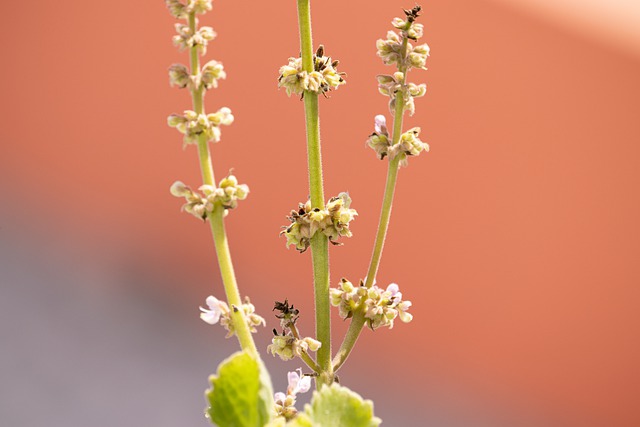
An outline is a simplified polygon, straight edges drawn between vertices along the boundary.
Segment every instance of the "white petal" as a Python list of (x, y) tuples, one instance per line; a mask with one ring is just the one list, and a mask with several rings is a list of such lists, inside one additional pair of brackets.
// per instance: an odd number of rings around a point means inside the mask
[(279, 402), (284, 402), (285, 398), (286, 400), (286, 396), (285, 394), (281, 392), (278, 392), (274, 394), (274, 399), (276, 402), (281, 401)]
[(301, 380), (300, 380), (298, 384), (297, 391), (299, 393), (305, 393), (310, 390), (311, 384), (311, 377), (309, 376), (303, 376)]
[(398, 314), (401, 320), (402, 321), (406, 323), (410, 322), (413, 318), (413, 315), (409, 313), (401, 311)]
[(399, 291), (399, 287), (396, 283), (392, 283), (387, 287), (386, 291), (391, 293), (392, 296), (396, 296), (396, 295)]
[(212, 325), (218, 323), (221, 313), (219, 310), (215, 311), (216, 310), (207, 310), (200, 307), (202, 313), (200, 313), (200, 318), (207, 323)]
[(219, 310), (219, 300), (213, 296), (210, 296), (206, 298), (206, 303), (212, 311), (213, 310)]
[(290, 391), (289, 395), (294, 393), (291, 391), (297, 388), (300, 378), (299, 374), (295, 371), (291, 371), (293, 372), (288, 372), (288, 391)]
[(375, 132), (380, 134), (381, 133), (385, 133), (386, 131), (386, 119), (384, 115), (376, 115), (374, 120), (375, 126)]

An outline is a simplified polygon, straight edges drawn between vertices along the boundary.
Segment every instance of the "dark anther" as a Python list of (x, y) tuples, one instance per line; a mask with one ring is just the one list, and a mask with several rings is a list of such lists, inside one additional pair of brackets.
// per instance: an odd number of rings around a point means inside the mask
[(275, 316), (278, 318), (282, 318), (289, 315), (297, 316), (299, 314), (299, 310), (294, 308), (294, 305), (289, 306), (288, 299), (285, 299), (284, 302), (275, 301), (273, 311), (277, 310), (282, 313)]
[(324, 56), (324, 46), (320, 44), (316, 52), (316, 56), (320, 57)]
[(417, 5), (413, 9), (409, 10), (404, 10), (405, 15), (407, 16), (407, 20), (411, 23), (415, 21), (415, 19), (419, 17), (419, 14), (421, 10), (421, 6)]
[(298, 319), (299, 311), (298, 309), (295, 309), (293, 304), (289, 306), (288, 299), (285, 299), (284, 302), (275, 301), (273, 311), (279, 311), (280, 313), (274, 316), (279, 319), (284, 319), (290, 325), (295, 325)]

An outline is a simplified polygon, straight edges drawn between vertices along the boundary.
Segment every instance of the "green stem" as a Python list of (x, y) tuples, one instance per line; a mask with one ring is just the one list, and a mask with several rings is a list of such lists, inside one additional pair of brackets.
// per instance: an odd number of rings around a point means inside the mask
[[(223, 216), (225, 209), (220, 205), (216, 205), (213, 211), (209, 216), (209, 220), (224, 288), (228, 303), (231, 309), (231, 316), (237, 337), (239, 341), (241, 348), (254, 356), (259, 357), (251, 332), (241, 308), (242, 302), (237, 283), (227, 239)], [(215, 185), (215, 177), (210, 150), (206, 137), (198, 137), (198, 153), (203, 183), (207, 185)], [(191, 92), (194, 111), (198, 114), (205, 114), (204, 103), (204, 88), (194, 88)], [(195, 76), (200, 73), (200, 62), (198, 50), (195, 46), (189, 50), (191, 70), (191, 75)], [(193, 34), (197, 29), (197, 20), (194, 12), (188, 15), (188, 24)]]
[(231, 309), (231, 314), (235, 331), (242, 349), (257, 357), (259, 356), (250, 330), (241, 307), (242, 303), (237, 284), (224, 224), (224, 209), (221, 205), (217, 205), (209, 216), (209, 220), (214, 241), (223, 284), (229, 305)]
[(333, 381), (333, 372), (331, 358), (331, 331), (329, 287), (330, 289), (329, 269), (328, 238), (323, 234), (319, 232), (311, 239), (312, 258), (314, 278), (314, 294), (316, 318), (316, 339), (322, 343), (321, 347), (317, 350), (317, 361), (322, 371), (317, 380), (318, 388), (323, 384), (330, 385)]
[(318, 95), (315, 93), (305, 91), (304, 96), (305, 115), (306, 123), (309, 181), (310, 193), (312, 208), (324, 209), (324, 201), (323, 178), (319, 120)]
[[(321, 370), (316, 379), (316, 384), (319, 389), (323, 384), (331, 384), (334, 378), (331, 360), (331, 334), (329, 288), (329, 270), (328, 239), (323, 233), (317, 233), (311, 240), (312, 260), (313, 268), (316, 323), (316, 338), (322, 345), (317, 354), (317, 362)], [(310, 193), (312, 208), (324, 209), (324, 198), (318, 105), (318, 95), (305, 90), (304, 97)], [(314, 70), (310, 7), (310, 0), (297, 0), (302, 63), (304, 71), (310, 72)]]
[[(307, 365), (310, 368), (317, 374), (321, 373), (321, 369), (317, 363), (311, 358), (307, 352), (303, 350), (300, 357)], [(294, 322), (290, 322), (288, 326), (293, 335), (296, 339), (300, 339), (300, 335)]]
[[(377, 274), (388, 230), (400, 161), (406, 154), (398, 153), (389, 163), (386, 183), (380, 218), (373, 251), (365, 283), (366, 288), (372, 287)], [(352, 350), (366, 322), (365, 315), (365, 307), (361, 305), (354, 312), (350, 325), (341, 345), (333, 360), (334, 374), (344, 364)], [(392, 146), (398, 143), (402, 133), (404, 109), (404, 93), (400, 90), (396, 96), (395, 111), (392, 141)], [(406, 58), (408, 38), (404, 37), (401, 50), (402, 57)], [(406, 84), (406, 77), (407, 67), (403, 65), (398, 68), (405, 75), (401, 84)]]
[(347, 359), (349, 355), (356, 343), (360, 333), (364, 326), (366, 320), (364, 316), (364, 307), (359, 307), (355, 312), (351, 320), (347, 333), (346, 333), (340, 348), (333, 359), (333, 365), (334, 373), (337, 373), (338, 371)]
[(365, 285), (367, 288), (372, 286), (377, 274), (389, 225), (399, 166), (400, 159), (403, 154), (399, 154), (389, 162), (386, 184), (381, 213), (372, 256), (367, 274)]
[[(371, 287), (376, 276), (380, 262), (390, 220), (391, 213), (401, 155), (398, 155), (390, 161), (388, 171), (384, 197), (374, 248), (365, 284), (367, 287)], [(334, 372), (337, 372), (347, 359), (354, 346), (365, 323), (364, 311), (364, 307), (362, 306), (356, 309), (348, 330), (342, 343), (333, 361), (333, 366)]]
[(310, 4), (310, 0), (297, 0), (300, 40), (301, 50), (303, 70), (309, 72), (313, 71), (314, 66), (313, 61), (313, 51), (312, 36), (311, 23)]

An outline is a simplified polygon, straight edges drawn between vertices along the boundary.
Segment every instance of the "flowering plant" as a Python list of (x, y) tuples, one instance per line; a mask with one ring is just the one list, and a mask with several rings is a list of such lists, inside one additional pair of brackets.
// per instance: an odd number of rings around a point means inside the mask
[[(343, 277), (335, 288), (330, 288), (328, 254), (330, 245), (342, 245), (344, 239), (353, 236), (349, 225), (358, 215), (348, 194), (344, 192), (326, 200), (323, 187), (318, 105), (320, 97), (346, 84), (345, 73), (338, 70), (339, 62), (327, 55), (322, 44), (314, 50), (311, 35), (310, 0), (297, 0), (301, 53), (299, 57), (291, 57), (279, 71), (278, 85), (304, 101), (307, 135), (309, 198), (292, 211), (281, 233), (286, 239), (286, 247), (293, 246), (301, 253), (311, 249), (315, 304), (315, 337), (303, 337), (298, 330), (299, 311), (287, 300), (276, 302), (274, 308), (281, 330), (274, 328), (272, 342), (266, 351), (284, 360), (299, 359), (311, 372), (289, 371), (287, 392), (273, 393), (270, 377), (262, 362), (252, 335), (267, 322), (255, 310), (248, 298), (242, 299), (236, 280), (225, 230), (225, 216), (249, 195), (249, 187), (230, 174), (216, 183), (209, 143), (221, 141), (221, 126), (232, 125), (235, 116), (226, 106), (213, 113), (205, 113), (204, 95), (226, 77), (222, 63), (212, 60), (201, 66), (200, 58), (216, 35), (212, 28), (199, 25), (198, 17), (212, 10), (212, 0), (165, 0), (171, 15), (185, 22), (176, 24), (175, 46), (189, 52), (189, 66), (174, 64), (169, 69), (170, 84), (190, 91), (193, 108), (168, 117), (168, 124), (184, 135), (184, 146), (195, 145), (198, 151), (203, 183), (195, 190), (178, 180), (170, 187), (171, 194), (184, 200), (183, 210), (208, 223), (211, 229), (222, 277), (226, 301), (210, 296), (206, 300), (207, 308), (200, 307), (202, 320), (209, 324), (221, 324), (227, 331), (227, 337), (236, 336), (242, 350), (221, 363), (215, 376), (210, 377), (211, 388), (206, 393), (208, 405), (206, 413), (211, 422), (220, 426), (377, 426), (382, 421), (373, 415), (373, 404), (338, 383), (337, 373), (349, 356), (363, 328), (393, 327), (395, 320), (410, 322), (413, 317), (409, 310), (412, 302), (404, 299), (397, 283), (380, 288), (375, 281), (389, 224), (396, 183), (400, 166), (407, 166), (408, 159), (430, 149), (420, 138), (420, 127), (403, 131), (403, 115), (415, 113), (415, 99), (425, 95), (426, 85), (409, 82), (406, 77), (411, 69), (424, 69), (429, 52), (427, 44), (413, 44), (423, 36), (423, 25), (417, 22), (421, 12), (420, 5), (404, 12), (404, 18), (394, 18), (391, 25), (396, 29), (377, 41), (378, 57), (397, 70), (390, 74), (377, 76), (379, 93), (389, 98), (389, 110), (393, 118), (393, 126), (387, 127), (385, 115), (375, 115), (374, 132), (365, 140), (379, 159), (388, 161), (387, 179), (379, 224), (369, 268), (365, 277), (355, 284)], [(330, 315), (331, 305), (337, 307), (341, 317), (350, 321), (349, 328), (338, 350), (332, 353)], [(301, 412), (295, 407), (297, 395), (310, 390), (312, 378), (317, 386), (312, 401)]]

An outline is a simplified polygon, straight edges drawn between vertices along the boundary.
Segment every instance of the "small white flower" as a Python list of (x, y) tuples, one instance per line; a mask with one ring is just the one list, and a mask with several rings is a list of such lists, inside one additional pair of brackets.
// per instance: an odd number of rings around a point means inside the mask
[(287, 394), (295, 396), (299, 393), (305, 393), (310, 390), (311, 384), (311, 377), (302, 375), (302, 372), (300, 368), (296, 370), (299, 371), (288, 372), (288, 383)]
[(374, 120), (375, 124), (375, 132), (379, 134), (383, 134), (387, 135), (386, 120), (385, 116), (383, 115), (376, 115)]
[(225, 304), (213, 296), (209, 296), (206, 300), (206, 303), (209, 308), (210, 309), (206, 309), (200, 306), (201, 313), (200, 314), (200, 318), (207, 323), (212, 325), (218, 323), (222, 314), (221, 304)]

